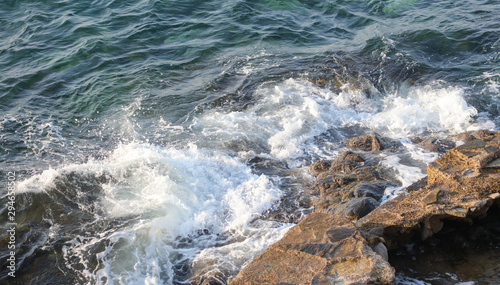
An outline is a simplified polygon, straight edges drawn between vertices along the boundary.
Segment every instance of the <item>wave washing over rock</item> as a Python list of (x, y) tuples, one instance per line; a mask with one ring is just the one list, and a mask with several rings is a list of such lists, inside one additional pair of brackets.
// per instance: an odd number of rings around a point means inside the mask
[[(166, 136), (175, 143), (141, 143), (139, 139), (122, 143), (100, 156), (80, 162), (64, 164), (29, 176), (17, 183), (18, 210), (22, 213), (18, 262), (22, 271), (21, 280), (29, 280), (34, 273), (44, 271), (43, 282), (86, 283), (104, 284), (115, 281), (130, 284), (154, 283), (193, 284), (207, 283), (224, 284), (231, 280), (259, 254), (272, 244), (281, 239), (292, 226), (313, 210), (329, 215), (341, 215), (348, 218), (359, 218), (393, 197), (424, 176), (422, 167), (455, 144), (442, 135), (462, 129), (492, 127), (493, 123), (464, 102), (464, 90), (435, 83), (422, 86), (406, 86), (390, 96), (382, 97), (368, 78), (345, 75), (311, 80), (301, 78), (263, 84), (253, 88), (252, 101), (234, 103), (228, 107), (218, 101), (200, 105), (200, 110), (178, 127), (160, 119), (153, 129), (147, 128), (147, 136), (160, 141)], [(143, 111), (141, 99), (125, 109), (119, 120), (107, 122), (132, 137), (141, 136), (135, 113)], [(28, 131), (46, 133), (46, 148), (34, 145), (42, 154), (55, 144), (69, 145), (56, 126), (44, 124), (39, 128), (29, 120)], [(398, 101), (403, 101), (426, 114), (416, 123)], [(22, 118), (13, 118), (1, 123), (7, 128), (14, 126), (21, 128), (26, 125)], [(305, 165), (318, 158), (323, 159), (311, 167), (317, 178), (314, 182)], [(363, 133), (375, 129), (377, 134), (346, 139), (354, 134)], [(355, 152), (342, 154), (344, 141)], [(447, 104), (426, 98), (447, 98)], [(46, 126), (50, 126), (58, 132), (46, 132)], [(383, 123), (387, 116), (392, 118), (389, 123)], [(466, 141), (468, 136), (455, 139)], [(332, 170), (320, 174), (321, 169)], [(60, 270), (56, 264), (65, 264)]]
[[(418, 239), (424, 241), (446, 229), (448, 235), (465, 235), (463, 224), (468, 223), (470, 228), (476, 223), (486, 227), (482, 221), (489, 219), (489, 228), (483, 230), (482, 235), (490, 234), (489, 242), (492, 249), (498, 251), (500, 226), (500, 134), (484, 131), (464, 134), (455, 137), (464, 138), (467, 142), (450, 150), (427, 167), (427, 177), (409, 187), (395, 198), (377, 207), (387, 183), (373, 166), (364, 164), (368, 160), (353, 152), (347, 152), (332, 161), (320, 161), (311, 165), (311, 172), (317, 176), (316, 187), (321, 191), (315, 212), (308, 216), (286, 233), (284, 237), (256, 258), (231, 281), (231, 285), (246, 284), (395, 284), (397, 271), (392, 267), (388, 251), (403, 247)], [(367, 151), (379, 151), (384, 148), (376, 134), (347, 140), (349, 146)], [(472, 280), (455, 280), (462, 284), (477, 284)], [(399, 278), (398, 283), (405, 284), (405, 278)], [(447, 248), (452, 251), (461, 249)], [(497, 265), (500, 259), (497, 254)], [(472, 281), (462, 283), (458, 281)]]
[[(83, 0), (76, 1), (0, 0), (0, 181), (0, 283), (45, 285), (54, 284), (138, 285), (149, 284), (171, 285), (229, 283), (259, 255), (307, 217), (342, 216), (350, 221), (365, 219), (402, 192), (424, 187), (411, 184), (424, 178), (426, 166), (456, 146), (456, 141), (489, 140), (490, 134), (476, 131), (500, 129), (500, 54), (498, 21), (499, 1), (327, 0), (139, 0), (117, 1)], [(463, 242), (442, 237), (453, 227), (446, 221), (441, 231), (421, 242), (411, 238), (404, 246), (387, 252), (396, 272), (396, 282), (415, 285), (435, 282), (443, 276), (468, 281), (477, 276), (465, 262), (466, 247), (454, 256), (441, 255), (438, 274), (417, 261), (436, 255), (440, 244), (459, 245)], [(494, 272), (498, 265), (485, 263), (496, 254), (472, 242), (494, 230), (487, 216), (476, 229), (462, 235), (475, 251), (483, 253), (481, 265)], [(375, 262), (380, 257), (370, 252), (391, 239), (347, 228), (338, 234), (357, 241)], [(4, 250), (10, 241), (9, 200), (16, 198), (16, 278), (10, 278), (5, 263), (10, 253)], [(500, 281), (492, 272), (493, 285)], [(470, 131), (460, 137), (448, 136)]]

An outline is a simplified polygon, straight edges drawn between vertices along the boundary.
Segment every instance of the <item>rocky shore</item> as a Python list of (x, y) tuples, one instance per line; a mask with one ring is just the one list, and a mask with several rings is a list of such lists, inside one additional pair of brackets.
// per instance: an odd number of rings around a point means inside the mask
[[(400, 196), (380, 205), (384, 190), (395, 183), (376, 167), (377, 163), (369, 154), (383, 149), (400, 147), (397, 143), (376, 135), (355, 137), (345, 143), (351, 150), (342, 154), (332, 161), (318, 161), (310, 166), (311, 173), (317, 177), (314, 189), (319, 192), (319, 198), (315, 205), (315, 211), (297, 224), (278, 242), (268, 248), (241, 271), (229, 284), (235, 285), (246, 284), (395, 284), (396, 272), (388, 256), (388, 250), (400, 248), (415, 240), (426, 240), (442, 230), (444, 225), (462, 221), (471, 225), (493, 213), (499, 213), (500, 199), (500, 132), (479, 131), (464, 133), (444, 140), (431, 138), (424, 140), (414, 139), (426, 150), (446, 153), (427, 166), (427, 177), (410, 186)], [(460, 146), (454, 147), (456, 142), (463, 142)], [(500, 217), (492, 217), (498, 221)]]

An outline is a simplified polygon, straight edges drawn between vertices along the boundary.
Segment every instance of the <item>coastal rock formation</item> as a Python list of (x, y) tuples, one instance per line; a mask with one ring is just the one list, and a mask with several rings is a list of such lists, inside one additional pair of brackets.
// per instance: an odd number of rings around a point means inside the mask
[(331, 162), (320, 161), (311, 165), (312, 172), (317, 178), (315, 185), (316, 191), (320, 193), (320, 199), (315, 205), (315, 211), (325, 213), (333, 214), (341, 216), (351, 220), (358, 219), (366, 215), (378, 206), (383, 195), (385, 188), (392, 183), (384, 180), (376, 167), (357, 154), (347, 151), (335, 159)]
[(278, 242), (270, 247), (248, 265), (232, 280), (232, 284), (393, 284), (395, 280), (395, 271), (387, 259), (387, 250), (401, 247), (416, 237), (425, 240), (441, 230), (446, 222), (461, 220), (471, 223), (487, 216), (488, 209), (494, 205), (500, 206), (500, 133), (480, 132), (479, 136), (469, 135), (474, 138), (449, 151), (427, 167), (428, 178), (417, 182), (396, 198), (374, 209), (373, 204), (378, 204), (382, 190), (389, 182), (383, 179), (375, 167), (366, 164), (361, 156), (351, 153), (344, 154), (332, 162), (319, 162), (312, 165), (311, 170), (317, 177), (316, 187), (321, 196), (315, 211), (295, 226)]
[(332, 284), (342, 281), (346, 284), (366, 284), (380, 281), (384, 284), (391, 284), (394, 280), (394, 271), (384, 256), (376, 252), (385, 250), (380, 238), (371, 235), (359, 230), (356, 226), (346, 219), (336, 215), (321, 213), (313, 213), (307, 217), (290, 230), (280, 241), (270, 247), (245, 268), (236, 278), (232, 280), (231, 284)]
[(418, 190), (406, 191), (396, 198), (384, 204), (357, 222), (358, 226), (364, 230), (368, 231), (374, 228), (384, 228), (382, 236), (386, 241), (387, 248), (395, 248), (404, 244), (413, 234), (420, 234), (422, 239), (426, 239), (441, 230), (443, 223), (447, 220), (463, 219), (469, 221), (484, 217), (488, 209), (495, 203), (499, 203), (500, 193), (500, 148), (500, 133), (471, 141), (453, 149), (429, 165), (427, 169), (428, 176), (426, 185), (422, 186)]

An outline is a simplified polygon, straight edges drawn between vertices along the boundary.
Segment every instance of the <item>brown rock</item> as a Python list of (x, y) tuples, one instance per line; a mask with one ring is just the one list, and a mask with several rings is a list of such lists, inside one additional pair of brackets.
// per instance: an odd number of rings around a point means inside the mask
[(360, 164), (360, 163), (364, 162), (364, 159), (358, 155), (353, 153), (349, 151), (343, 153), (333, 160), (329, 169), (330, 171), (335, 172), (339, 172), (349, 174), (353, 172)]
[(500, 197), (500, 193), (496, 193), (489, 195), (489, 198), (495, 200), (495, 199), (499, 199)]
[(418, 190), (427, 185), (428, 181), (428, 177), (425, 177), (412, 184), (406, 188), (406, 191), (413, 191)]
[(314, 188), (323, 196), (332, 189), (339, 187), (338, 182), (334, 181), (334, 179), (332, 173), (328, 172), (322, 172), (317, 178), (314, 184)]
[(337, 173), (333, 173), (332, 176), (332, 181), (333, 181), (335, 186), (340, 187), (348, 184), (352, 182), (356, 181), (357, 177), (356, 175), (343, 174)]
[(386, 246), (381, 242), (379, 243), (373, 247), (373, 251), (375, 252), (383, 258), (384, 258), (384, 260), (388, 261), (388, 251)]
[(454, 147), (455, 145), (456, 144), (449, 140), (444, 140), (436, 138), (431, 137), (417, 143), (421, 146), (421, 147), (430, 152), (444, 152), (448, 151)]
[(426, 150), (430, 152), (439, 152), (439, 148), (434, 144), (435, 140), (436, 139), (430, 138), (429, 138), (420, 142), (419, 145), (425, 149)]
[(333, 161), (335, 163), (347, 161), (358, 162), (364, 162), (365, 160), (360, 156), (349, 151), (343, 153)]
[[(341, 217), (327, 214), (313, 213), (307, 217), (293, 228), (277, 243), (271, 246), (253, 261), (232, 280), (230, 284), (333, 284), (337, 283), (350, 284), (393, 284), (395, 279), (395, 272), (384, 257), (375, 252), (368, 244), (362, 233), (358, 230), (347, 220)], [(383, 247), (378, 245), (377, 250), (383, 252)]]
[(490, 173), (489, 176), (490, 178), (495, 179), (500, 179), (500, 173)]
[(422, 200), (422, 201), (425, 205), (438, 202), (438, 196), (441, 192), (441, 190), (440, 189), (436, 189), (427, 194)]
[(323, 271), (327, 265), (327, 259), (300, 251), (284, 247), (281, 245), (272, 245), (256, 258), (229, 283), (234, 285), (241, 284), (306, 284), (311, 284), (316, 274)]
[(344, 173), (349, 174), (353, 172), (356, 169), (357, 165), (356, 163), (351, 161), (346, 161), (348, 162), (343, 162), (334, 164), (330, 167), (330, 171), (340, 173)]
[(442, 230), (444, 224), (441, 219), (440, 217), (434, 216), (431, 219), (430, 217), (428, 224), (429, 224), (429, 228), (431, 229), (433, 233), (436, 233)]
[[(472, 179), (477, 177), (477, 175), (471, 175), (472, 172), (481, 173), (481, 169), (493, 161), (500, 156), (500, 149), (494, 142), (481, 140), (474, 140), (455, 148), (445, 154), (440, 158), (430, 164), (427, 169), (429, 184), (444, 183), (452, 184), (461, 183), (463, 179), (460, 178)], [(496, 137), (500, 136), (497, 133)], [(463, 176), (465, 172), (467, 175)]]
[(360, 136), (352, 138), (346, 141), (346, 146), (354, 148), (359, 149), (366, 151), (371, 151), (372, 149), (372, 137), (370, 136), (362, 135), (364, 136)]
[(315, 185), (316, 189), (320, 192), (320, 199), (315, 205), (315, 211), (320, 212), (344, 216), (351, 220), (358, 219), (364, 216), (377, 207), (383, 195), (383, 193), (388, 184), (387, 182), (382, 180), (376, 168), (369, 166), (357, 167), (354, 172), (350, 174), (336, 173), (328, 171), (319, 175)]
[(327, 171), (330, 167), (330, 162), (324, 160), (320, 160), (320, 161), (315, 162), (309, 166), (310, 171), (312, 175), (317, 177), (317, 176), (323, 172)]
[(346, 146), (367, 151), (372, 151), (381, 150), (384, 148), (383, 147), (379, 140), (377, 135), (374, 133), (370, 136), (364, 135), (352, 138), (346, 141)]
[(458, 147), (458, 149), (476, 149), (485, 147), (488, 144), (484, 141), (479, 139), (475, 139), (475, 140), (470, 141)]
[(408, 137), (412, 143), (417, 144), (421, 143), (424, 140), (420, 137), (416, 136), (412, 136)]
[(453, 216), (461, 218), (465, 218), (467, 215), (469, 210), (464, 208), (456, 207), (454, 208), (445, 210), (445, 213), (451, 216)]
[(395, 271), (384, 258), (378, 254), (370, 247), (366, 243), (362, 236), (357, 232), (352, 236), (342, 240), (339, 245), (337, 250), (329, 261), (328, 265), (323, 272), (317, 275), (317, 277), (323, 279), (324, 277), (331, 282), (326, 284), (334, 284), (338, 283), (342, 284), (393, 284), (395, 280)]
[(493, 161), (486, 165), (485, 168), (500, 168), (500, 159), (497, 159)]
[(387, 186), (388, 185), (384, 183), (358, 183), (355, 188), (353, 192), (355, 197), (358, 198), (365, 197), (369, 197), (373, 198), (378, 201), (380, 201), (383, 196), (384, 192)]
[(355, 173), (357, 181), (362, 182), (368, 182), (372, 183), (383, 180), (379, 172), (375, 167), (369, 166), (364, 166), (366, 167), (361, 167), (355, 170)]

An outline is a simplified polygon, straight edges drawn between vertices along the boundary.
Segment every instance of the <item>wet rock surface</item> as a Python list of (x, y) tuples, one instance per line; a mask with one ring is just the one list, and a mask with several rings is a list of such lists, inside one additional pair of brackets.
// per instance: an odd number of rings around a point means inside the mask
[(374, 162), (364, 158), (359, 154), (347, 151), (332, 161), (329, 168), (319, 168), (318, 164), (322, 165), (324, 162), (316, 163), (312, 165), (317, 179), (314, 187), (320, 194), (320, 198), (315, 207), (315, 211), (325, 213), (333, 214), (341, 216), (351, 220), (358, 219), (366, 215), (376, 208), (379, 204), (383, 195), (385, 188), (393, 183), (382, 178), (381, 174)]
[[(498, 160), (500, 156), (500, 133), (482, 131), (449, 138), (466, 143), (452, 149), (430, 164), (427, 169), (428, 177), (417, 182), (397, 197), (378, 207), (385, 188), (393, 182), (386, 178), (371, 160), (360, 153), (346, 152), (333, 161), (317, 162), (311, 166), (311, 173), (317, 177), (314, 187), (320, 194), (314, 212), (297, 224), (278, 242), (270, 247), (248, 265), (232, 280), (230, 284), (394, 284), (397, 272), (388, 261), (388, 251), (393, 252), (418, 241), (430, 240), (443, 230), (448, 231), (457, 223), (470, 225), (486, 218), (493, 219), (493, 223), (499, 223), (498, 208), (500, 204), (500, 169)], [(373, 147), (373, 140), (366, 137), (352, 141), (361, 142), (360, 151), (378, 151), (377, 147)], [(495, 229), (483, 233), (495, 233)], [(373, 135), (378, 142), (383, 141)]]

